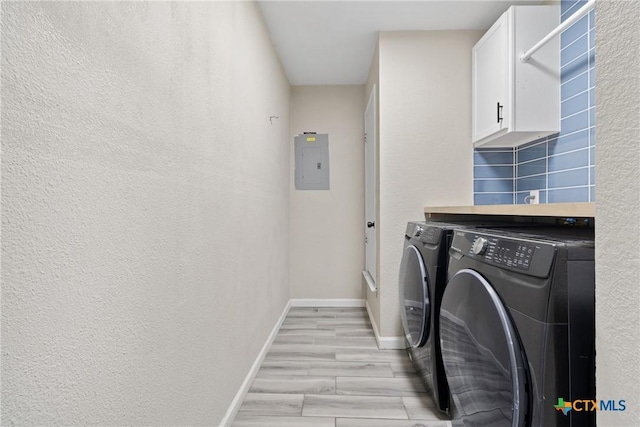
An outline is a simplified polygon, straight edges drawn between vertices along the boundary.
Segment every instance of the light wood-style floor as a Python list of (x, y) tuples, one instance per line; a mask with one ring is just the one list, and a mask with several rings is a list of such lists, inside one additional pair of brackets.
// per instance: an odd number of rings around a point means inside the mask
[(378, 350), (370, 322), (364, 308), (291, 308), (245, 399), (233, 424), (234, 427), (294, 426), (309, 427), (444, 427), (452, 425), (438, 414), (415, 373), (404, 350)]

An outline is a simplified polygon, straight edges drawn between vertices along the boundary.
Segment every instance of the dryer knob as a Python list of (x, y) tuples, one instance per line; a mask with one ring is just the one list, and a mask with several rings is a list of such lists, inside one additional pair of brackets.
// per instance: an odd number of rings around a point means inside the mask
[(423, 231), (423, 228), (417, 226), (414, 232), (414, 237), (420, 237)]
[(478, 237), (474, 242), (472, 246), (472, 252), (477, 255), (481, 255), (485, 253), (487, 249), (488, 243), (486, 239), (481, 237)]

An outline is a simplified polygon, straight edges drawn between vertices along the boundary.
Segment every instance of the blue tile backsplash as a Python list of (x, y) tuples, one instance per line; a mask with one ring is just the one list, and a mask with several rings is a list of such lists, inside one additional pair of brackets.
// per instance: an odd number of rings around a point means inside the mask
[[(540, 190), (540, 203), (579, 202), (594, 202), (595, 184), (595, 50), (594, 31), (595, 15), (593, 10), (561, 34), (561, 132), (515, 148), (487, 149), (476, 149), (474, 153), (474, 201), (475, 205), (500, 204), (523, 204), (530, 190)], [(585, 4), (586, 0), (561, 1), (561, 20), (563, 21)]]

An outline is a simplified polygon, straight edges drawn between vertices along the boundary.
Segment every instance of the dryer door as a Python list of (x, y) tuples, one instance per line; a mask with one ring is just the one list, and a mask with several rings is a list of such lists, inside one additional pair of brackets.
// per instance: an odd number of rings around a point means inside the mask
[(399, 287), (401, 307), (401, 315), (403, 327), (408, 344), (412, 348), (420, 347), (427, 341), (429, 332), (430, 303), (429, 298), (429, 286), (426, 269), (420, 251), (415, 246), (411, 245), (405, 248), (400, 269)]
[(508, 311), (494, 289), (478, 272), (468, 269), (464, 269), (457, 272), (449, 281), (444, 292), (440, 313), (440, 332), (442, 356), (446, 375), (453, 401), (453, 418), (462, 420), (465, 426), (523, 427), (528, 425), (529, 396), (527, 391), (528, 377), (526, 359)]

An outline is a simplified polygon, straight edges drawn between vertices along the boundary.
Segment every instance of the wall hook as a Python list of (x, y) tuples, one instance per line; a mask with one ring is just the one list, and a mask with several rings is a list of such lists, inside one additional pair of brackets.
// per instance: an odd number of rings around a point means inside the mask
[(273, 121), (274, 117), (276, 119), (280, 118), (277, 116), (271, 115), (269, 119), (270, 119), (271, 125), (273, 125)]

